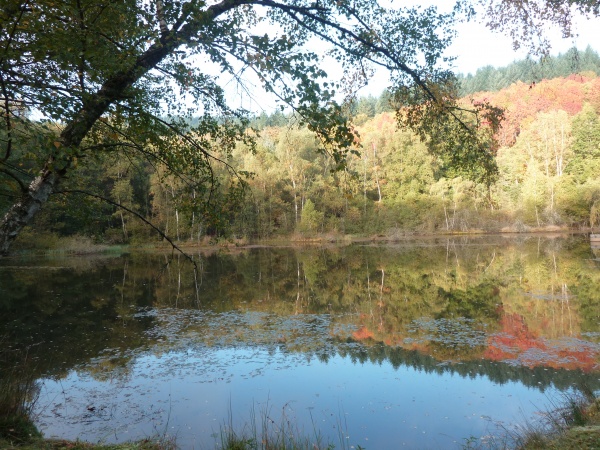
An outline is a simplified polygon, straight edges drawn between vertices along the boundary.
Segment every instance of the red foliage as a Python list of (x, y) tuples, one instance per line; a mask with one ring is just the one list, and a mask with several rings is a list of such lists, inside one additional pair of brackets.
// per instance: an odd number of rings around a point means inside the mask
[(505, 109), (505, 119), (498, 134), (499, 143), (503, 146), (509, 146), (513, 145), (520, 132), (522, 123), (529, 118), (533, 119), (540, 112), (547, 112), (555, 110), (563, 110), (572, 116), (580, 112), (585, 101), (589, 101), (596, 106), (600, 108), (600, 78), (591, 79), (580, 75), (572, 75), (566, 78), (557, 78), (550, 80), (543, 80), (535, 84), (526, 84), (518, 82), (505, 89), (494, 93), (484, 92), (476, 94), (474, 100), (478, 102), (488, 100), (494, 105)]
[(571, 346), (553, 345), (530, 331), (522, 316), (515, 314), (507, 314), (501, 318), (502, 331), (490, 337), (488, 343), (488, 347), (483, 356), (484, 358), (497, 361), (508, 360), (518, 360), (520, 364), (530, 367), (543, 366), (572, 370), (579, 369), (587, 373), (598, 369), (598, 355), (592, 348), (575, 348)]
[(354, 339), (359, 340), (370, 339), (374, 337), (374, 335), (366, 326), (362, 326), (359, 330), (355, 331), (352, 335)]

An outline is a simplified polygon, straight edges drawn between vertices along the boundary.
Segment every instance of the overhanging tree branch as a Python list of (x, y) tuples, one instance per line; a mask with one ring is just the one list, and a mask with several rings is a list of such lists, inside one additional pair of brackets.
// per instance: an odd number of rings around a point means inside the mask
[[(216, 182), (205, 169), (216, 161), (237, 177), (237, 171), (222, 154), (231, 154), (237, 142), (254, 143), (241, 128), (247, 122), (228, 107), (222, 89), (209, 77), (198, 76), (186, 55), (199, 55), (234, 73), (231, 55), (247, 62), (275, 92), (279, 88), (282, 99), (304, 115), (310, 128), (317, 131), (340, 161), (354, 141), (354, 134), (335, 99), (333, 90), (322, 81), (325, 74), (314, 53), (302, 47), (311, 36), (333, 45), (341, 52), (344, 64), (354, 65), (369, 61), (394, 72), (399, 85), (419, 93), (412, 100), (434, 103), (444, 120), (462, 118), (452, 110), (454, 98), (434, 84), (444, 81), (445, 72), (436, 71), (434, 67), (447, 44), (440, 21), (452, 18), (438, 15), (434, 9), (426, 10), (426, 20), (414, 22), (414, 10), (386, 15), (372, 12), (378, 6), (375, 0), (356, 2), (362, 10), (356, 10), (350, 0), (291, 1), (263, 0), (223, 0), (207, 6), (205, 1), (168, 2), (164, 0), (97, 3), (90, 0), (73, 0), (80, 8), (65, 9), (55, 2), (41, 1), (27, 12), (27, 26), (21, 27), (3, 53), (4, 57), (20, 63), (9, 67), (4, 80), (7, 93), (27, 100), (65, 128), (38, 142), (37, 154), (49, 155), (25, 193), (7, 212), (0, 227), (0, 254), (5, 254), (14, 238), (33, 217), (74, 167), (77, 159), (98, 148), (103, 124), (98, 122), (111, 115), (111, 108), (128, 108), (130, 115), (114, 127), (140, 134), (131, 141), (138, 145), (159, 145), (156, 162), (168, 162), (171, 169), (179, 170), (205, 184), (212, 197)], [(165, 82), (165, 72), (185, 91), (189, 82), (199, 83), (190, 90), (204, 100), (199, 107), (212, 119), (203, 123), (196, 136), (189, 135), (183, 124), (161, 120), (164, 104), (169, 112), (180, 109), (174, 94)], [(254, 37), (251, 30), (263, 18), (282, 28), (288, 36), (277, 31)], [(392, 19), (404, 15), (404, 22), (388, 27)], [(219, 113), (233, 120), (223, 126)], [(432, 70), (417, 63), (422, 56)], [(108, 146), (121, 138), (108, 136)], [(383, 30), (389, 30), (391, 35), (382, 40)], [(214, 144), (222, 146), (222, 151), (216, 152)], [(259, 8), (266, 8), (268, 12), (264, 17)]]
[(100, 195), (77, 189), (69, 189), (54, 192), (54, 194), (78, 194), (87, 196), (98, 199), (114, 206), (120, 209), (122, 209), (136, 217), (154, 230), (176, 250), (189, 260), (194, 266), (197, 271), (197, 265), (194, 259), (173, 242), (173, 240), (157, 227), (137, 212), (119, 203)]
[(8, 176), (14, 179), (19, 185), (20, 189), (22, 193), (27, 192), (27, 186), (14, 174), (8, 170), (6, 169), (0, 168), (0, 173), (3, 173)]

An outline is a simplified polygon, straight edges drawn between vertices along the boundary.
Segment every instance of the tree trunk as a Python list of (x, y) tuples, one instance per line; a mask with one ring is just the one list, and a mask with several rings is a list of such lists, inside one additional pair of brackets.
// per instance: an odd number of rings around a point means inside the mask
[(122, 225), (122, 229), (125, 242), (126, 241), (128, 240), (128, 236), (127, 231), (126, 224), (122, 210), (118, 213), (120, 213), (120, 217)]
[(243, 3), (239, 0), (230, 0), (212, 5), (202, 14), (178, 28), (174, 28), (170, 31), (161, 25), (162, 34), (149, 48), (139, 55), (130, 67), (116, 73), (104, 82), (100, 89), (93, 93), (88, 93), (86, 100), (70, 120), (66, 120), (66, 126), (57, 140), (59, 146), (49, 158), (40, 173), (29, 186), (27, 190), (6, 213), (0, 225), (0, 256), (7, 255), (11, 245), (24, 227), (31, 222), (48, 198), (56, 189), (61, 180), (72, 168), (73, 156), (66, 156), (60, 153), (61, 149), (70, 149), (69, 155), (77, 155), (82, 142), (99, 118), (116, 102), (126, 97), (126, 92), (130, 87), (180, 46), (187, 44), (195, 38), (203, 27), (209, 26), (219, 16)]
[(380, 183), (378, 173), (378, 167), (376, 151), (376, 147), (374, 143), (373, 144), (373, 159), (375, 178), (378, 194), (378, 202), (381, 203), (382, 201), (382, 195)]
[(23, 228), (31, 222), (48, 198), (56, 189), (60, 181), (72, 168), (73, 156), (64, 156), (61, 149), (71, 149), (71, 153), (76, 155), (81, 143), (96, 122), (108, 109), (111, 104), (120, 99), (129, 87), (163, 59), (174, 47), (156, 45), (151, 47), (139, 58), (130, 70), (117, 74), (108, 80), (74, 116), (57, 139), (58, 147), (48, 159), (40, 174), (32, 181), (27, 190), (5, 215), (0, 226), (0, 255), (7, 255), (11, 245)]
[(293, 172), (293, 166), (290, 165), (290, 170), (289, 170), (291, 182), (292, 182), (294, 201), (295, 219), (295, 223), (296, 227), (298, 226), (299, 218), (298, 204), (297, 195), (297, 189), (295, 180)]
[(42, 174), (35, 178), (29, 186), (28, 191), (8, 210), (3, 219), (0, 229), (0, 255), (7, 255), (13, 242), (24, 227), (29, 224), (47, 200), (49, 196), (55, 189), (59, 181), (62, 177), (60, 172), (45, 170)]

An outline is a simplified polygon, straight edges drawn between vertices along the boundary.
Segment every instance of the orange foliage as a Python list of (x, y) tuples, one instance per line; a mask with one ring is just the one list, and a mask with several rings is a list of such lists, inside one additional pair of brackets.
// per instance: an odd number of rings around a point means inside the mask
[(366, 326), (362, 326), (359, 330), (355, 331), (352, 335), (354, 339), (358, 340), (371, 339), (375, 336), (374, 335)]
[(530, 367), (542, 366), (572, 370), (579, 369), (585, 372), (597, 370), (599, 354), (591, 348), (582, 348), (571, 346), (552, 345), (547, 341), (540, 338), (530, 331), (522, 316), (515, 314), (507, 314), (501, 318), (502, 331), (490, 337), (488, 343), (488, 347), (484, 353), (483, 358), (497, 361), (508, 360), (518, 360), (520, 364)]
[(515, 83), (507, 88), (495, 93), (485, 92), (478, 93), (474, 97), (475, 102), (488, 100), (491, 104), (505, 109), (505, 119), (498, 134), (500, 146), (510, 146), (514, 144), (524, 122), (532, 119), (540, 112), (547, 112), (555, 110), (563, 110), (572, 116), (581, 111), (584, 102), (588, 101), (594, 105), (600, 107), (600, 78), (593, 79), (580, 75), (572, 75), (566, 78), (557, 78), (549, 80), (543, 80), (535, 84), (527, 84), (520, 82)]

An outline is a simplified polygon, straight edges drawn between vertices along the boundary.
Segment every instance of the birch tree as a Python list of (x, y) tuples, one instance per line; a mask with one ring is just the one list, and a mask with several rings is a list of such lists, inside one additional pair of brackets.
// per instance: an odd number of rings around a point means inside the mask
[[(219, 179), (213, 176), (214, 165), (223, 165), (239, 183), (244, 183), (226, 158), (240, 141), (253, 148), (254, 136), (248, 132), (248, 113), (227, 102), (222, 78), (206, 69), (211, 65), (229, 80), (240, 80), (243, 73), (253, 72), (265, 90), (296, 112), (301, 122), (317, 134), (321, 151), (330, 153), (339, 167), (343, 167), (345, 154), (353, 148), (354, 135), (336, 98), (342, 87), (323, 70), (321, 56), (310, 48), (326, 48), (338, 62), (344, 75), (367, 73), (366, 67), (377, 67), (390, 72), (392, 98), (405, 108), (397, 119), (426, 137), (434, 126), (444, 130), (443, 123), (459, 123), (462, 136), (450, 142), (485, 152), (488, 144), (480, 142), (465, 115), (480, 114), (490, 118), (485, 105), (475, 105), (467, 112), (456, 104), (456, 85), (444, 53), (453, 37), (459, 9), (441, 15), (435, 8), (405, 7), (383, 8), (374, 0), (216, 0), (115, 0), (4, 0), (0, 12), (0, 178), (12, 187), (13, 204), (2, 212), (0, 227), (0, 254), (6, 254), (15, 238), (54, 194), (98, 195), (84, 190), (69, 193), (63, 186), (66, 177), (77, 177), (77, 166), (94, 154), (113, 151), (138, 153), (155, 166), (162, 166), (188, 186), (198, 204), (209, 205), (197, 213), (219, 216), (215, 193), (221, 188)], [(35, 152), (41, 164), (28, 170), (21, 170), (18, 147), (35, 135)], [(27, 116), (27, 110), (44, 121)]]

